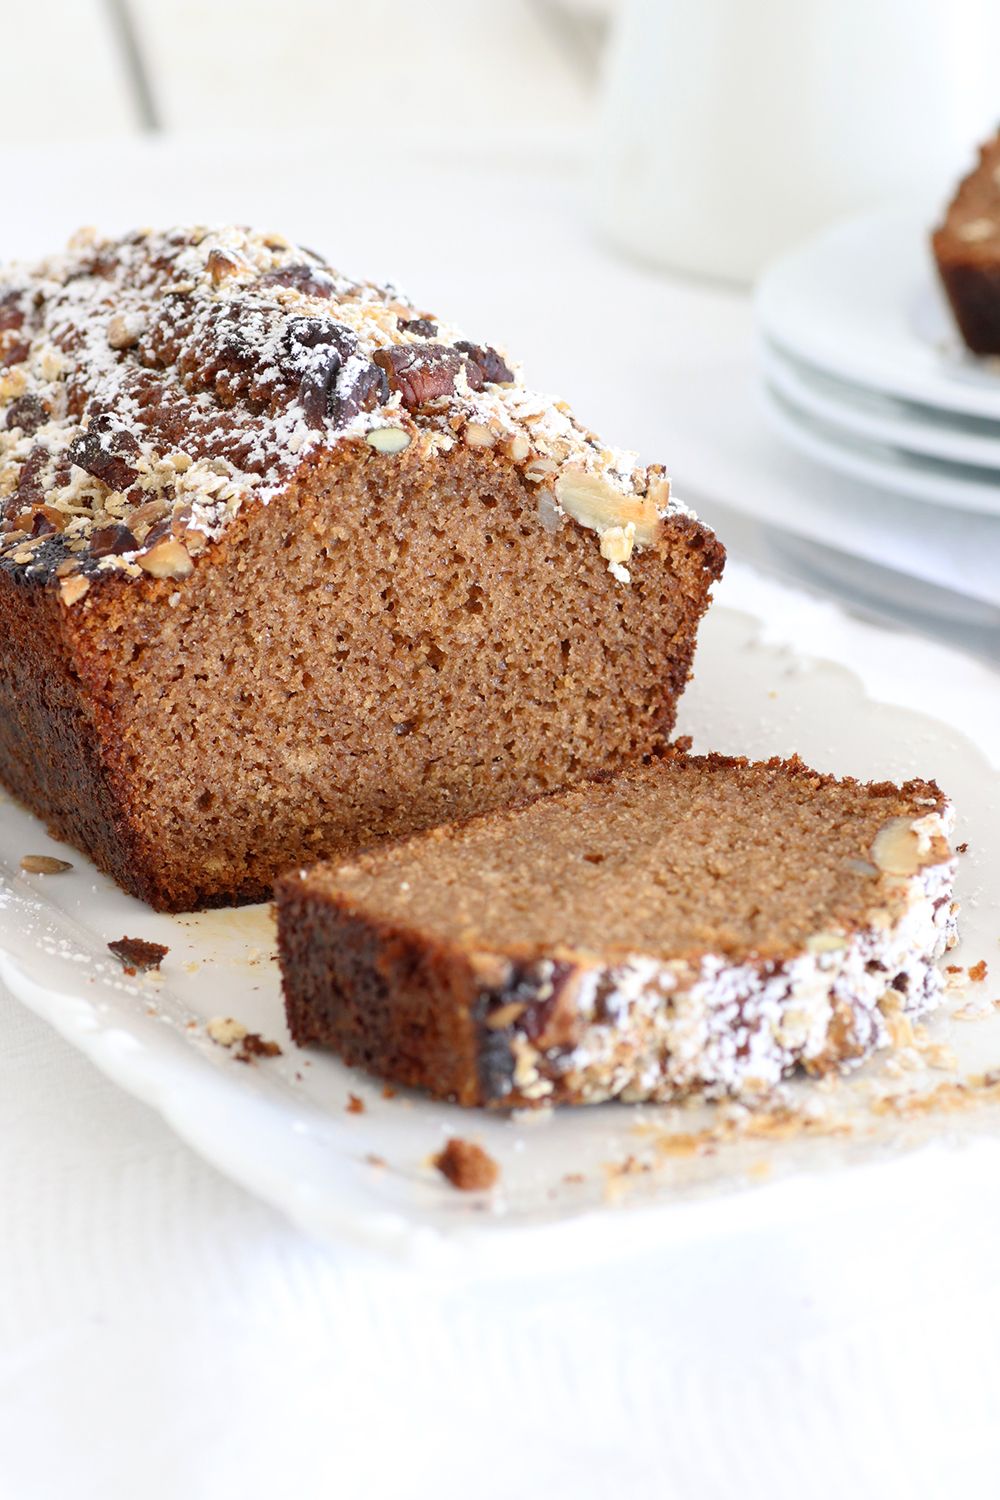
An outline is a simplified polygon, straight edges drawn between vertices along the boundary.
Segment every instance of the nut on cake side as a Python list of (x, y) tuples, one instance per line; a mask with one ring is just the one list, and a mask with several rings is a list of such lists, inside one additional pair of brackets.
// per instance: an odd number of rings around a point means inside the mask
[(672, 498), (664, 472), (604, 445), (560, 403), (535, 393), (496, 347), (468, 339), (391, 288), (349, 279), (280, 235), (197, 227), (104, 240), (85, 233), (61, 257), (0, 272), (0, 629), (0, 779), (62, 837), (84, 849), (127, 889), (165, 910), (267, 898), (276, 874), (292, 865), (492, 807), (637, 760), (666, 743), (692, 659), (697, 628), (725, 554), (713, 534)]
[[(347, 1063), (462, 1104), (508, 1107), (624, 1101), (667, 1101), (690, 1094), (762, 1097), (797, 1069), (820, 1073), (856, 1064), (890, 1041), (899, 1016), (921, 1015), (936, 1005), (944, 986), (935, 962), (956, 939), (952, 887), (956, 863), (947, 840), (951, 808), (932, 782), (866, 788), (814, 774), (796, 762), (755, 766), (709, 756), (717, 799), (720, 776), (734, 778), (721, 800), (750, 794), (770, 777), (789, 792), (796, 819), (810, 797), (861, 802), (854, 844), (831, 834), (829, 896), (807, 899), (798, 927), (783, 927), (782, 902), (794, 907), (798, 873), (778, 833), (773, 838), (776, 895), (762, 894), (764, 927), (754, 905), (766, 882), (767, 848), (745, 863), (747, 828), (720, 836), (710, 805), (691, 815), (683, 838), (704, 839), (716, 914), (702, 923), (696, 907), (670, 935), (694, 887), (689, 865), (671, 863), (669, 842), (649, 854), (649, 882), (662, 873), (666, 896), (629, 879), (629, 847), (606, 848), (579, 827), (610, 792), (677, 773), (692, 804), (706, 796), (697, 765), (628, 770), (601, 786), (580, 788), (358, 857), (350, 865), (288, 874), (278, 884), (279, 948), (289, 1025), (297, 1042), (331, 1045)], [(551, 859), (541, 850), (536, 883), (518, 878), (510, 921), (506, 917), (501, 869), (525, 858), (533, 820), (537, 836), (556, 840)], [(567, 904), (546, 932), (524, 913), (548, 903), (556, 864), (561, 864)], [(419, 882), (431, 878), (455, 913), (429, 917)], [(645, 932), (621, 912), (622, 901), (649, 905)], [(573, 904), (586, 915), (560, 939), (560, 921), (571, 923)], [(751, 925), (742, 932), (741, 902)]]

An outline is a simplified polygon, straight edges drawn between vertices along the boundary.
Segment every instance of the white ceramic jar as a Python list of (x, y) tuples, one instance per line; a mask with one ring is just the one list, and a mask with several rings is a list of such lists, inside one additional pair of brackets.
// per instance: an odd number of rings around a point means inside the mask
[(1000, 0), (625, 0), (609, 52), (595, 166), (596, 216), (609, 239), (645, 260), (682, 270), (741, 281), (751, 279), (770, 257), (825, 222), (916, 190), (943, 195), (971, 163), (974, 145), (1000, 124)]

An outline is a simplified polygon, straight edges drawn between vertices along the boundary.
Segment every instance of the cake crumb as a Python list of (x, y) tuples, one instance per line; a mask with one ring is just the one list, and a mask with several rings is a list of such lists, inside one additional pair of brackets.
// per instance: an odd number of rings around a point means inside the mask
[(345, 1107), (346, 1112), (353, 1114), (363, 1114), (366, 1110), (366, 1106), (364, 1100), (359, 1096), (353, 1093), (349, 1093), (347, 1103)]
[(381, 1097), (386, 1100), (392, 1099), (397, 1097), (397, 1091), (391, 1084), (383, 1084), (381, 1091)]
[(958, 1058), (953, 1048), (943, 1043), (925, 1045), (921, 1050), (924, 1061), (930, 1068), (940, 1071), (954, 1071), (958, 1065)]
[(168, 946), (137, 938), (126, 937), (109, 942), (106, 947), (122, 962), (125, 973), (134, 976), (138, 971), (143, 973), (153, 970), (159, 970), (162, 961), (169, 951)]
[(484, 1149), (475, 1143), (453, 1136), (447, 1142), (443, 1150), (432, 1158), (432, 1164), (451, 1185), (461, 1191), (482, 1191), (493, 1187), (499, 1179), (500, 1171), (498, 1164)]
[(679, 1132), (672, 1132), (657, 1139), (655, 1144), (657, 1152), (661, 1155), (669, 1157), (688, 1157), (699, 1154), (704, 1150), (706, 1143), (705, 1133)]
[(968, 842), (964, 842), (956, 846), (956, 852), (963, 855), (967, 853), (969, 848)]
[(991, 1004), (983, 1005), (964, 1004), (951, 1012), (951, 1019), (962, 1022), (981, 1020), (992, 1014), (999, 1002), (995, 1001)]
[(273, 1057), (282, 1055), (282, 1049), (276, 1041), (264, 1039), (259, 1033), (246, 1032), (242, 1039), (239, 1049), (234, 1055), (237, 1061), (248, 1064), (258, 1057)]
[(985, 960), (981, 959), (976, 964), (969, 966), (968, 973), (970, 980), (976, 983), (981, 983), (986, 979), (988, 972), (988, 966)]
[(368, 1153), (364, 1159), (367, 1164), (375, 1168), (382, 1169), (386, 1168), (388, 1164), (385, 1158), (374, 1153)]

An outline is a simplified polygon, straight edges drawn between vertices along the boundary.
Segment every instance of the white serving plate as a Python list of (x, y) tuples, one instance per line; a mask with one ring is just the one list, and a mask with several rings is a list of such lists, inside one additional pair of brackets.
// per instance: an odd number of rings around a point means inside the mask
[[(790, 357), (775, 346), (761, 340), (757, 356), (767, 384), (799, 410), (843, 433), (848, 440), (870, 441), (911, 454), (993, 472), (992, 483), (1000, 477), (1000, 423), (944, 414), (842, 381)], [(1000, 513), (1000, 495), (995, 506)]]
[[(184, 917), (157, 916), (97, 874), (82, 857), (49, 840), (38, 822), (8, 799), (0, 808), (0, 980), (121, 1085), (160, 1111), (180, 1135), (216, 1165), (324, 1241), (359, 1244), (456, 1275), (603, 1261), (651, 1243), (663, 1247), (841, 1204), (846, 1214), (924, 1194), (955, 1195), (971, 1173), (995, 1177), (1000, 1164), (998, 1114), (987, 1109), (900, 1124), (859, 1114), (870, 1092), (896, 1086), (878, 1062), (829, 1092), (804, 1083), (790, 1097), (850, 1112), (860, 1123), (858, 1137), (743, 1142), (697, 1158), (657, 1158), (655, 1171), (622, 1177), (606, 1170), (632, 1156), (645, 1161), (653, 1136), (677, 1113), (648, 1107), (607, 1106), (531, 1120), (500, 1118), (406, 1096), (384, 1099), (379, 1085), (322, 1053), (295, 1050), (283, 1026), (269, 911), (265, 906)], [(960, 872), (965, 939), (955, 963), (1000, 956), (1000, 776), (968, 741), (943, 722), (866, 698), (857, 677), (828, 661), (807, 662), (764, 640), (758, 620), (716, 606), (705, 623), (696, 679), (685, 698), (680, 730), (694, 733), (697, 747), (762, 754), (800, 752), (820, 768), (874, 777), (932, 773), (957, 798), (960, 838), (973, 844)], [(426, 1163), (450, 1134), (478, 1138), (501, 1164), (501, 1188), (489, 1197), (454, 1192)], [(284, 1055), (246, 1067), (204, 1035), (205, 1021), (228, 1014), (284, 1046)], [(969, 1023), (938, 1021), (933, 1032), (954, 1042), (964, 1072), (1000, 1064), (1000, 1019)], [(126, 978), (104, 944), (125, 934), (164, 942), (171, 948), (160, 977)], [(68, 855), (74, 870), (49, 878), (18, 873), (25, 852)], [(683, 1116), (684, 1129), (696, 1129), (714, 1116), (703, 1107)], [(366, 1101), (364, 1114), (346, 1112), (349, 1091)], [(957, 1140), (977, 1142), (976, 1152), (951, 1149)], [(909, 1079), (925, 1087), (943, 1075)]]
[(957, 510), (1000, 516), (1000, 472), (953, 464), (848, 432), (829, 420), (818, 417), (768, 380), (761, 391), (765, 412), (773, 428), (788, 444), (808, 457), (836, 471), (895, 494)]
[(761, 280), (755, 301), (759, 331), (780, 349), (839, 379), (932, 408), (1000, 421), (1000, 362), (973, 358), (964, 348), (938, 285), (929, 247), (929, 232), (935, 220), (935, 208), (917, 204), (879, 212), (836, 225), (779, 259)]

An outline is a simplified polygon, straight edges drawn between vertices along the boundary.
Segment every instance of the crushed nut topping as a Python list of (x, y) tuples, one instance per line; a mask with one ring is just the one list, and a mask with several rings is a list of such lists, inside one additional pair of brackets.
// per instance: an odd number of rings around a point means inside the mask
[(372, 463), (448, 450), (462, 432), (469, 447), (498, 451), (515, 463), (551, 509), (610, 537), (602, 550), (615, 576), (627, 581), (626, 555), (652, 542), (660, 515), (681, 511), (660, 471), (638, 469), (633, 455), (609, 449), (577, 422), (567, 406), (526, 389), (517, 366), (492, 346), (471, 342), (393, 288), (350, 279), (281, 237), (244, 228), (136, 231), (114, 241), (81, 232), (66, 252), (35, 265), (0, 268), (0, 563), (42, 581), (61, 580), (60, 600), (69, 608), (87, 597), (90, 583), (107, 575), (184, 580), (206, 542), (218, 538), (247, 502), (267, 504), (317, 448), (367, 440)]

